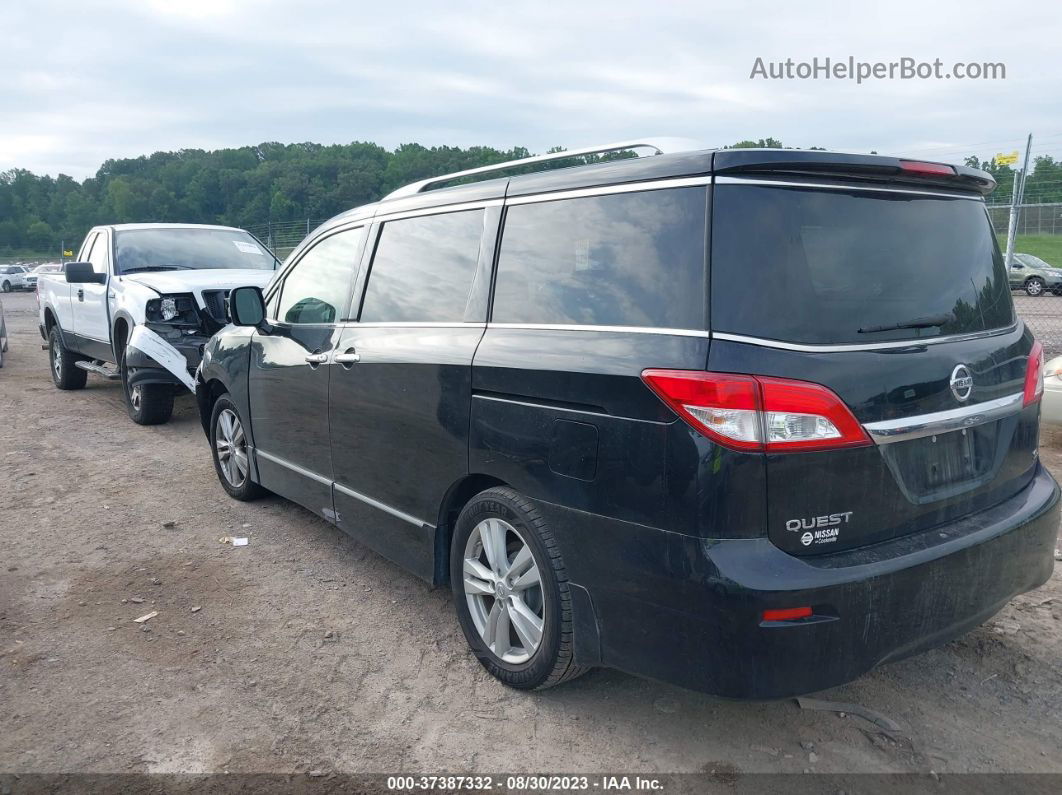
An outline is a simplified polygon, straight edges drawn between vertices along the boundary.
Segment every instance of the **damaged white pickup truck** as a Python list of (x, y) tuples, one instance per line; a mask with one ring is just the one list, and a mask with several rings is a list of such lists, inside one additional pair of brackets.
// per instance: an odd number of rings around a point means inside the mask
[(67, 263), (64, 272), (42, 276), (38, 282), (39, 328), (47, 343), (52, 379), (57, 388), (67, 390), (83, 388), (89, 371), (123, 383), (127, 411), (134, 422), (145, 425), (165, 423), (172, 414), (175, 394), (194, 387), (193, 377), (206, 341), (227, 323), (225, 301), (230, 289), (246, 285), (265, 287), (279, 264), (273, 254), (246, 231), (228, 227), (178, 224), (129, 224), (94, 227), (86, 236), (75, 262)]

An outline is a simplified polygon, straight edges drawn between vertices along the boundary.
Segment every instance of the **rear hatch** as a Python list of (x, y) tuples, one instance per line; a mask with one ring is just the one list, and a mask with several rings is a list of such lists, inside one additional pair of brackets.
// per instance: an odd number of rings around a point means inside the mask
[(712, 205), (710, 371), (748, 374), (823, 384), (839, 398), (864, 443), (809, 451), (766, 452), (768, 535), (776, 545), (795, 555), (815, 555), (866, 545), (936, 527), (999, 503), (1022, 489), (1033, 477), (1036, 461), (1039, 406), (1024, 394), (1034, 340), (1015, 316), (1002, 259), (980, 193), (963, 185), (919, 183), (917, 173), (861, 179), (854, 169), (845, 174), (747, 174), (717, 176)]

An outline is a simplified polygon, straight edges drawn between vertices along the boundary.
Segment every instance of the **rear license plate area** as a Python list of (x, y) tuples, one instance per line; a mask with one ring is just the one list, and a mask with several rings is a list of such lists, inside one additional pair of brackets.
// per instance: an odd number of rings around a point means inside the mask
[(901, 479), (905, 491), (919, 501), (939, 495), (943, 491), (950, 491), (958, 486), (979, 484), (991, 471), (994, 464), (997, 434), (996, 423), (988, 423), (984, 425), (890, 445), (893, 471)]

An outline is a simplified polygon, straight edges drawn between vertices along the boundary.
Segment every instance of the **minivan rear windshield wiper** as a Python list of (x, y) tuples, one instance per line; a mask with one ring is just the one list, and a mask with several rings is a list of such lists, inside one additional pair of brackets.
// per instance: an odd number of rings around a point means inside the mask
[(895, 324), (881, 325), (863, 327), (858, 329), (858, 333), (873, 333), (906, 329), (913, 329), (930, 328), (944, 325), (955, 318), (950, 314), (942, 314), (940, 315), (923, 317)]

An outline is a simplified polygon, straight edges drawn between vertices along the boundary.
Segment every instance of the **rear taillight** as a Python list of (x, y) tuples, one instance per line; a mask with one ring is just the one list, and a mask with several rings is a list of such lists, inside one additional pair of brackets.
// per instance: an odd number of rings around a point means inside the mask
[(900, 166), (901, 170), (907, 173), (929, 175), (942, 175), (955, 176), (957, 172), (953, 166), (937, 163), (918, 161), (900, 160)]
[(700, 432), (726, 446), (738, 450), (775, 452), (825, 450), (870, 445), (870, 439), (848, 408), (832, 390), (818, 384), (779, 378), (694, 371), (646, 370), (641, 375), (647, 385), (682, 418)]
[(1043, 348), (1040, 342), (1035, 341), (1028, 357), (1023, 397), (1023, 406), (1027, 406), (1040, 400), (1044, 390), (1044, 357)]

